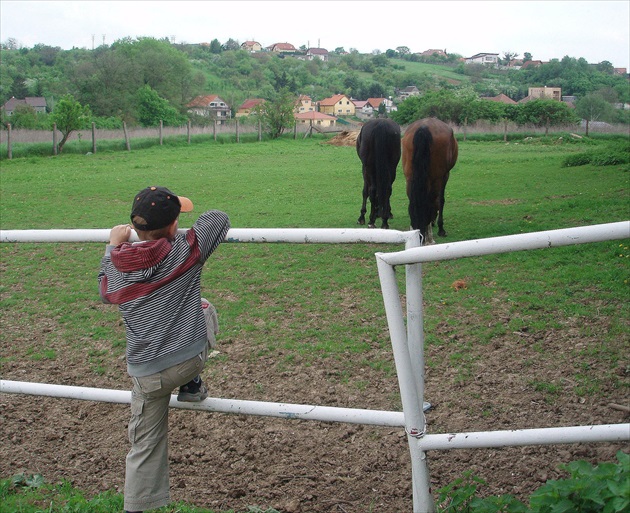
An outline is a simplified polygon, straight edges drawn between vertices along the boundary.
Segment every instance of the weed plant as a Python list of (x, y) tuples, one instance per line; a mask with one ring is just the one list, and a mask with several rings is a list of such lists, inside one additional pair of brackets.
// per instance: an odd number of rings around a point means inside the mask
[[(461, 477), (437, 491), (439, 513), (549, 513), (572, 512), (593, 513), (621, 513), (630, 509), (630, 456), (620, 451), (616, 454), (617, 462), (605, 462), (594, 466), (582, 460), (559, 466), (568, 476), (564, 479), (549, 481), (533, 492), (527, 505), (508, 494), (480, 498), (480, 489), (487, 483), (468, 471)], [(25, 513), (109, 513), (123, 510), (123, 495), (108, 491), (89, 498), (66, 481), (56, 484), (45, 483), (43, 476), (18, 474), (9, 479), (0, 480), (0, 513), (16, 512)], [(174, 503), (154, 511), (161, 513), (215, 513), (214, 510), (190, 506), (183, 503)], [(264, 510), (254, 506), (247, 509), (249, 513), (278, 513), (275, 509)]]

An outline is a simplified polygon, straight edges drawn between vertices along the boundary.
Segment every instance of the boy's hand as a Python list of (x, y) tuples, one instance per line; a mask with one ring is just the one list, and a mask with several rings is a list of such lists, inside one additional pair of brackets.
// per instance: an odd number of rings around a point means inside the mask
[(110, 232), (110, 240), (109, 244), (116, 246), (120, 244), (129, 240), (131, 233), (131, 229), (130, 225), (127, 224), (123, 225), (118, 225), (112, 228)]

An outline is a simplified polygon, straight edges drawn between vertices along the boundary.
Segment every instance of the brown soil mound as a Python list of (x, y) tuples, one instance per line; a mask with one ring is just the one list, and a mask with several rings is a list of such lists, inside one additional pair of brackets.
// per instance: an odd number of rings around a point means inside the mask
[(327, 141), (327, 145), (328, 144), (339, 146), (355, 146), (357, 138), (360, 132), (361, 131), (346, 131), (344, 130), (338, 135)]

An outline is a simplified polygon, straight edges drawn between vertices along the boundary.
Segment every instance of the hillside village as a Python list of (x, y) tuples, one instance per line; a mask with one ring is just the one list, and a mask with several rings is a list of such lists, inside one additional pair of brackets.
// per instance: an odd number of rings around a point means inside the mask
[[(423, 93), (416, 84), (410, 84), (405, 87), (395, 88), (393, 96), (381, 97), (357, 98), (341, 93), (317, 100), (305, 94), (295, 95), (294, 116), (297, 124), (326, 128), (334, 127), (345, 119), (362, 121), (381, 115), (388, 115), (398, 109), (398, 105), (410, 97), (419, 96)], [(456, 63), (498, 70), (524, 70), (539, 67), (547, 63), (529, 58), (517, 59), (517, 54), (506, 54), (503, 59), (496, 53), (478, 53), (469, 57), (462, 57), (457, 54), (450, 54), (441, 49), (431, 49), (412, 54), (407, 47), (400, 47), (396, 50), (413, 62)], [(207, 94), (198, 95), (183, 105), (189, 115), (223, 124), (232, 119), (245, 118), (254, 114), (264, 112), (266, 99), (254, 97), (247, 98), (238, 105), (232, 104), (223, 96), (207, 90)], [(291, 59), (328, 62), (332, 56), (349, 55), (343, 48), (337, 48), (332, 54), (325, 48), (305, 46), (298, 48), (288, 42), (280, 42), (265, 46), (257, 41), (249, 40), (239, 44), (231, 39), (224, 47), (243, 50), (251, 54), (272, 54), (282, 59)], [(517, 101), (503, 93), (493, 96), (480, 96), (485, 100), (507, 104), (520, 104), (542, 98), (564, 102), (571, 108), (577, 97), (564, 94), (560, 87), (528, 87), (528, 94)], [(5, 119), (21, 108), (31, 108), (36, 113), (50, 112), (52, 107), (43, 96), (30, 97), (19, 98), (12, 97), (1, 106)], [(626, 68), (614, 68), (614, 74), (628, 78)], [(219, 41), (200, 43), (194, 46), (209, 48)]]

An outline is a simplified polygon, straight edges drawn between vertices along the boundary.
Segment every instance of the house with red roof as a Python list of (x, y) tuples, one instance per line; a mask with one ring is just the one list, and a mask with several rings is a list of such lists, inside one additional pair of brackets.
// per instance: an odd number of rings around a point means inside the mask
[(245, 50), (251, 53), (259, 52), (262, 51), (263, 47), (262, 46), (259, 42), (255, 41), (246, 41), (241, 44), (241, 49)]
[(227, 103), (217, 95), (202, 95), (195, 98), (190, 102), (186, 106), (189, 113), (216, 119), (222, 124), (227, 120), (231, 118), (231, 110)]
[(356, 111), (354, 103), (345, 95), (342, 94), (338, 94), (322, 100), (318, 104), (319, 112), (334, 116), (354, 116)]
[(276, 43), (265, 48), (269, 51), (277, 53), (296, 53), (297, 50), (292, 44), (284, 42), (286, 43)]
[(326, 49), (322, 48), (308, 48), (306, 52), (306, 60), (312, 60), (316, 59), (324, 61), (328, 61), (329, 57), (329, 53)]
[(331, 127), (336, 125), (337, 117), (315, 111), (308, 111), (295, 114), (296, 123), (299, 125), (308, 125), (320, 127)]
[(502, 93), (494, 97), (483, 97), (483, 99), (502, 103), (507, 104), (516, 104), (518, 103), (506, 95)]
[(445, 50), (439, 49), (430, 49), (425, 51), (418, 54), (419, 56), (426, 57), (431, 57), (435, 56), (448, 57), (448, 55)]
[(534, 68), (541, 66), (544, 62), (540, 60), (529, 60), (531, 61), (526, 61), (522, 64), (521, 69)]
[(362, 108), (361, 113), (367, 117), (372, 117), (376, 111), (377, 115), (381, 104), (384, 104), (386, 113), (390, 113), (392, 111), (397, 109), (393, 104), (392, 100), (385, 98), (368, 98), (365, 104)]
[(246, 99), (237, 110), (235, 114), (235, 118), (251, 115), (254, 110), (259, 106), (263, 105), (265, 101), (264, 99)]
[(311, 97), (304, 95), (300, 95), (297, 100), (295, 112), (298, 113), (316, 111), (316, 105), (312, 101)]

